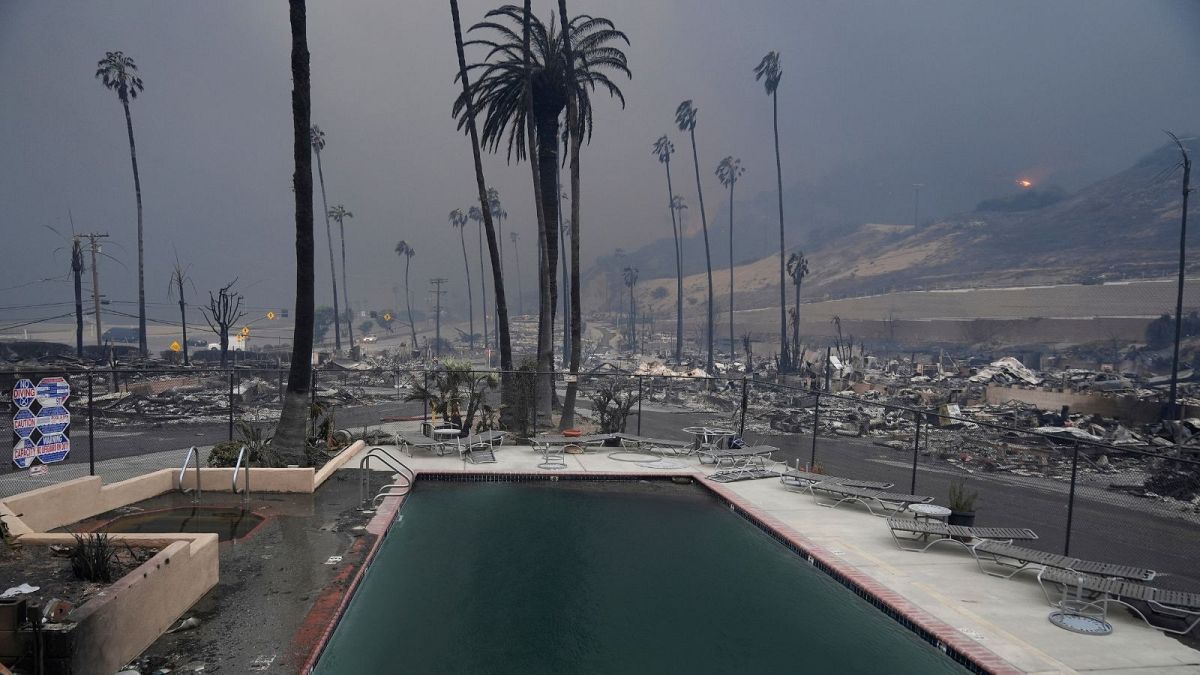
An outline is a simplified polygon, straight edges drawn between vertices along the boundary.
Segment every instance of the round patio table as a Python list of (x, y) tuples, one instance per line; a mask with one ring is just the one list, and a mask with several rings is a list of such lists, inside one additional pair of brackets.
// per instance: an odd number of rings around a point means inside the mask
[(945, 521), (951, 513), (951, 509), (941, 506), (927, 503), (925, 504), (910, 504), (906, 509), (912, 513), (915, 519), (938, 520)]
[(682, 432), (693, 435), (694, 439), (693, 446), (693, 451), (697, 451), (703, 448), (719, 449), (724, 440), (732, 437), (737, 434), (732, 430), (724, 428), (703, 426), (685, 427)]

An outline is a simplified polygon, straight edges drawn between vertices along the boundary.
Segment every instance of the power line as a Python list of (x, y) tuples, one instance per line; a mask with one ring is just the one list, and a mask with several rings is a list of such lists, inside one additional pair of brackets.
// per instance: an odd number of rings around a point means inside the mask
[(38, 319), (12, 325), (0, 327), (0, 331), (5, 331), (26, 326), (62, 318), (72, 316), (75, 312), (70, 312), (60, 315)]

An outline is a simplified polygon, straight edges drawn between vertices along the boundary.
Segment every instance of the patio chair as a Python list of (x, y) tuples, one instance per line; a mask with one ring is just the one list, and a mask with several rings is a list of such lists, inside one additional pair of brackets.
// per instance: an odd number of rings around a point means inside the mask
[(501, 431), (488, 431), (469, 436), (461, 440), (460, 447), (460, 453), (462, 457), (475, 464), (496, 462), (494, 451), (495, 446), (501, 445), (508, 432)]
[[(866, 506), (872, 515), (885, 516), (890, 512), (898, 513), (907, 509), (909, 505), (933, 502), (933, 497), (900, 493), (893, 493), (880, 490), (824, 481), (811, 484), (809, 491), (813, 496), (814, 502), (821, 506), (835, 508), (846, 502), (857, 502)], [(836, 500), (832, 503), (821, 503), (816, 494), (816, 490), (832, 495)], [(871, 504), (872, 502), (878, 505), (882, 513), (876, 513)]]
[(445, 451), (445, 444), (435, 439), (422, 437), (412, 437), (402, 434), (396, 434), (395, 436), (397, 443), (403, 446), (410, 457), (413, 457), (413, 449), (422, 449), (429, 450), (441, 457)]
[(780, 476), (781, 483), (787, 488), (808, 492), (813, 484), (823, 482), (839, 484), (852, 487), (880, 490), (887, 490), (893, 487), (894, 483), (865, 480), (814, 473), (797, 469), (789, 469)]
[(657, 451), (662, 454), (669, 450), (672, 455), (681, 453), (685, 454), (689, 453), (692, 447), (692, 441), (687, 441), (660, 439), (621, 432), (614, 435), (620, 440), (622, 446), (628, 448), (649, 449)]
[[(974, 553), (972, 546), (976, 540), (992, 540), (1010, 543), (1016, 540), (1038, 540), (1037, 534), (1027, 528), (989, 527), (970, 527), (950, 525), (938, 520), (889, 517), (887, 523), (892, 537), (898, 548), (909, 551), (922, 552), (937, 544), (947, 542), (959, 545)], [(927, 542), (924, 546), (907, 546), (901, 541), (913, 541), (921, 539)], [(897, 533), (904, 533), (915, 536), (900, 537)]]
[[(1106, 619), (1109, 603), (1119, 604), (1128, 608), (1150, 627), (1169, 633), (1182, 635), (1191, 632), (1200, 622), (1200, 594), (1159, 588), (1126, 580), (1107, 578), (1047, 566), (1039, 572), (1038, 581), (1051, 606), (1058, 607), (1066, 612), (1089, 616), (1093, 611), (1102, 622)], [(1056, 602), (1051, 598), (1045, 584), (1053, 584), (1062, 588), (1062, 599)], [(1171, 628), (1152, 622), (1150, 617), (1174, 619), (1181, 627)]]
[[(1010, 578), (1025, 569), (1038, 570), (1049, 568), (1092, 574), (1106, 578), (1123, 579), (1140, 582), (1152, 581), (1156, 575), (1155, 571), (1143, 568), (1113, 563), (1085, 560), (1056, 554), (991, 540), (983, 540), (970, 547), (981, 570), (990, 575), (1005, 578)], [(995, 564), (1013, 569), (1009, 574), (1002, 574), (984, 569), (982, 560), (986, 557)]]
[(764, 445), (762, 446), (749, 446), (733, 449), (719, 449), (713, 448), (703, 449), (697, 453), (701, 463), (705, 463), (706, 456), (714, 464), (719, 466), (724, 463), (734, 464), (740, 462), (756, 462), (760, 467), (765, 469), (765, 462), (771, 458), (771, 454), (780, 450), (774, 446)]

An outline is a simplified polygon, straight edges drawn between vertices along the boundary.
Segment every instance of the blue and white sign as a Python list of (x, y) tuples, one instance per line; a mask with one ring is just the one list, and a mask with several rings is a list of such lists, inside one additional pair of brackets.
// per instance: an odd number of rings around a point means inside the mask
[(34, 442), (27, 438), (19, 438), (13, 449), (13, 463), (17, 468), (22, 469), (28, 468), (32, 464), (36, 454), (36, 447)]
[(66, 457), (70, 450), (70, 443), (66, 436), (60, 433), (44, 434), (36, 443), (36, 453), (38, 460), (44, 464), (54, 463), (60, 461)]
[(70, 423), (70, 414), (64, 407), (58, 406), (44, 407), (36, 414), (36, 428), (44, 435), (59, 434), (65, 430)]
[(28, 439), (37, 427), (36, 416), (27, 408), (20, 408), (14, 416), (13, 421), (13, 429), (18, 438)]
[(70, 395), (70, 387), (68, 382), (62, 377), (49, 377), (41, 379), (35, 387), (36, 397), (42, 406), (62, 406)]
[(30, 379), (20, 379), (14, 385), (12, 398), (15, 405), (21, 409), (26, 409), (33, 403), (37, 396), (36, 390)]

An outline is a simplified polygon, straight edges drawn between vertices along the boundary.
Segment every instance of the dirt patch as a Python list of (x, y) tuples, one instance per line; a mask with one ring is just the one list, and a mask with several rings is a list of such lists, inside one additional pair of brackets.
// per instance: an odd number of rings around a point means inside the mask
[[(85, 581), (75, 578), (69, 557), (70, 547), (0, 545), (0, 594), (10, 588), (23, 584), (38, 587), (37, 591), (16, 596), (45, 606), (48, 601), (56, 598), (65, 601), (72, 608), (78, 607), (107, 588), (110, 584)], [(118, 544), (112, 579), (119, 580), (155, 553), (154, 549), (128, 549)]]

